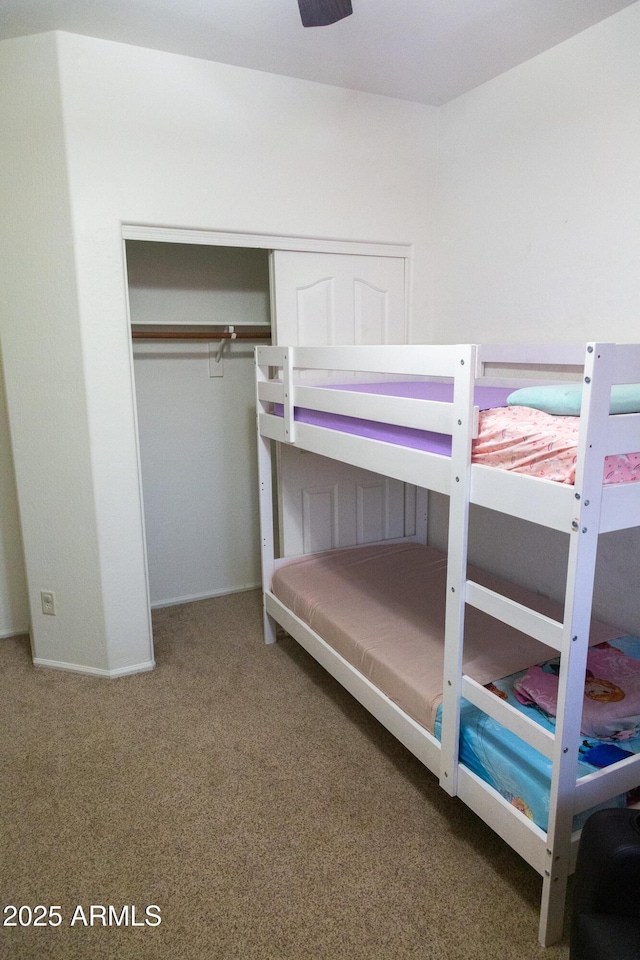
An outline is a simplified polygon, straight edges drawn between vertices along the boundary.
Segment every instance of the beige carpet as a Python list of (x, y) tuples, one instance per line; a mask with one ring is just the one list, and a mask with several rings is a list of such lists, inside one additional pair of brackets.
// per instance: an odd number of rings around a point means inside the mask
[[(259, 593), (251, 592), (154, 612), (157, 670), (128, 678), (104, 680), (32, 667), (26, 638), (0, 641), (1, 816), (0, 883), (1, 904), (60, 906), (60, 926), (0, 928), (0, 957), (18, 960), (91, 960), (99, 958), (286, 960), (456, 960), (568, 958), (567, 943), (544, 950), (536, 943), (540, 880), (532, 870), (461, 803), (446, 796), (432, 776), (288, 637), (268, 648), (262, 644)], [(100, 910), (89, 927), (90, 906), (113, 908), (111, 926), (102, 926)], [(146, 906), (159, 906), (162, 920), (158, 926), (144, 925)], [(133, 904), (137, 926), (113, 925)]]

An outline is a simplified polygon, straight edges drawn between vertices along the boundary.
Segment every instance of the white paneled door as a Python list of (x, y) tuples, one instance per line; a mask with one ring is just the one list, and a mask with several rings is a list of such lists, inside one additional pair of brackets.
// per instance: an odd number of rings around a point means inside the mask
[[(274, 342), (281, 345), (376, 344), (406, 343), (405, 258), (399, 257), (364, 256), (326, 253), (275, 251), (271, 254), (271, 272)], [(404, 536), (415, 531), (415, 492), (400, 482), (282, 445), (278, 461), (281, 553), (284, 557)]]
[(276, 343), (283, 344), (323, 345), (330, 344), (378, 344), (406, 342), (405, 258), (398, 257), (366, 256), (303, 252), (273, 251), (272, 256), (272, 281)]

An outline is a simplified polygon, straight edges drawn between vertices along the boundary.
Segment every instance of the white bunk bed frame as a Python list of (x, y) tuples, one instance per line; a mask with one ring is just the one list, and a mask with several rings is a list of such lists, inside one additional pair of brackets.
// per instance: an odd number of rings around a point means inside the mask
[[(256, 347), (262, 558), (266, 642), (274, 642), (278, 623), (438, 777), (447, 794), (458, 796), (503, 838), (543, 877), (539, 933), (539, 942), (546, 947), (562, 936), (567, 880), (575, 865), (579, 832), (572, 831), (572, 817), (640, 784), (640, 756), (631, 757), (575, 781), (598, 534), (640, 525), (640, 483), (602, 486), (604, 456), (640, 450), (640, 414), (608, 415), (611, 385), (640, 382), (640, 345), (590, 343), (585, 346), (472, 346)], [(419, 725), (271, 593), (272, 574), (280, 561), (275, 557), (272, 478), (272, 441), (287, 444), (450, 496), (442, 731), (441, 742)], [(583, 391), (575, 485), (568, 485), (471, 463), (471, 444), (478, 415), (473, 405), (474, 382), (506, 386), (540, 381), (488, 377), (489, 365), (509, 368), (566, 365), (581, 367)], [(565, 532), (570, 539), (563, 623), (552, 620), (466, 579), (468, 520), (470, 502)], [(560, 652), (561, 658), (556, 734), (547, 732), (462, 673), (462, 640), (466, 604), (477, 607)], [(549, 824), (546, 833), (457, 760), (461, 697), (465, 698), (552, 760)], [(453, 404), (334, 390), (295, 383), (297, 369), (454, 378)], [(296, 405), (452, 435), (452, 458), (355, 436), (294, 420)], [(283, 404), (284, 416), (273, 414), (273, 403)]]

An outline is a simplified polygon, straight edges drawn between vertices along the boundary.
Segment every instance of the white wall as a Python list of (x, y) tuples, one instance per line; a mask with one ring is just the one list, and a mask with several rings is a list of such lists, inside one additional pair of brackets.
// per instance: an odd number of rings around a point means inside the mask
[[(221, 362), (214, 360), (218, 344), (212, 339), (211, 346), (207, 341), (134, 342), (134, 363), (151, 605), (184, 601), (258, 586), (260, 579), (257, 455), (255, 429), (254, 343), (246, 341), (227, 342)], [(137, 324), (177, 323), (264, 324), (268, 333), (270, 320), (268, 251), (264, 250), (151, 242), (129, 241), (127, 251), (131, 320)], [(210, 364), (210, 345), (214, 358)]]
[[(439, 257), (436, 303), (436, 338), (440, 342), (639, 340), (640, 303), (640, 4), (635, 4), (610, 19), (441, 108)], [(480, 510), (474, 512), (473, 558), (483, 557), (490, 567), (553, 595), (562, 595), (565, 537), (503, 520)], [(606, 619), (636, 633), (640, 632), (640, 537), (636, 530), (602, 536), (596, 583), (595, 609)], [(442, 542), (443, 530), (437, 523), (432, 530), (435, 542)]]
[(595, 339), (637, 342), (640, 296), (640, 2), (587, 31), (444, 106), (441, 111), (439, 259), (436, 304), (437, 338), (443, 342), (524, 340), (569, 341)]
[[(3, 43), (0, 61), (0, 101), (2, 157), (0, 192), (3, 220), (0, 255), (0, 323), (5, 384), (8, 402), (30, 596), (30, 609), (23, 605), (24, 589), (16, 583), (21, 563), (12, 526), (16, 513), (10, 509), (2, 521), (3, 538), (13, 554), (2, 579), (9, 585), (17, 584), (7, 627), (23, 629), (29, 619), (37, 640), (36, 654), (42, 661), (57, 660), (60, 643), (64, 644), (66, 663), (82, 663), (99, 670), (109, 668), (101, 610), (99, 551), (89, 459), (91, 441), (86, 414), (82, 348), (76, 291), (61, 101), (57, 77), (57, 53), (53, 36), (41, 36)], [(57, 593), (57, 616), (43, 616), (39, 593), (44, 589)], [(3, 500), (12, 499), (6, 483)]]
[(29, 624), (28, 607), (22, 545), (19, 522), (13, 463), (10, 447), (9, 429), (4, 392), (4, 380), (0, 354), (0, 638), (26, 632)]
[[(416, 338), (426, 337), (430, 321), (437, 110), (413, 104), (67, 34), (3, 42), (1, 52), (11, 87), (1, 108), (11, 114), (11, 93), (18, 95), (21, 78), (13, 62), (19, 47), (24, 73), (32, 64), (37, 96), (56, 95), (58, 69), (60, 110), (49, 121), (64, 150), (70, 217), (59, 246), (73, 260), (74, 274), (65, 286), (79, 324), (79, 334), (64, 325), (71, 311), (50, 296), (51, 270), (47, 263), (32, 271), (34, 282), (48, 297), (33, 315), (34, 330), (45, 324), (56, 328), (56, 352), (65, 357), (82, 356), (76, 381), (80, 408), (66, 423), (71, 432), (77, 419), (85, 423), (91, 443), (77, 442), (82, 461), (75, 464), (74, 498), (60, 476), (35, 475), (22, 515), (31, 596), (48, 587), (57, 568), (60, 600), (65, 607), (74, 583), (85, 584), (79, 595), (85, 608), (102, 626), (109, 670), (132, 667), (148, 641), (148, 617), (131, 356), (125, 292), (121, 222), (165, 225), (228, 231), (411, 243), (415, 252), (414, 314)], [(91, 504), (94, 519), (87, 527), (87, 544), (98, 553), (81, 571), (73, 557), (55, 558), (56, 539), (43, 510), (56, 504), (61, 517), (75, 509), (78, 484)], [(52, 440), (34, 437), (22, 422), (15, 436), (18, 479)], [(50, 625), (40, 616), (32, 624), (36, 649), (44, 630), (55, 631), (60, 662), (82, 641), (77, 627), (63, 634), (60, 619)], [(24, 375), (27, 347), (20, 329), (14, 335), (19, 346), (4, 362), (16, 369), (6, 381), (10, 407), (24, 400), (16, 384)], [(18, 116), (19, 136), (12, 148), (17, 169), (37, 118), (27, 108)], [(49, 561), (31, 571), (30, 541), (37, 538)], [(43, 395), (54, 390), (57, 378), (54, 366), (39, 372)], [(35, 233), (49, 228), (48, 219), (34, 208), (29, 225)], [(54, 61), (46, 78), (35, 64), (43, 47)], [(17, 196), (30, 185), (16, 173), (16, 183), (5, 184)], [(8, 274), (19, 310), (23, 283)], [(16, 200), (10, 222), (21, 217)], [(41, 396), (37, 413), (47, 408)]]

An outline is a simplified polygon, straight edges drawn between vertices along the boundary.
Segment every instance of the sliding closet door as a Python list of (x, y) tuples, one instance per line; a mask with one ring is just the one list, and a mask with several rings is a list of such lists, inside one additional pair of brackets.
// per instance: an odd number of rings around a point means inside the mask
[[(274, 342), (282, 345), (377, 344), (406, 342), (405, 262), (404, 258), (279, 251), (271, 254), (271, 275), (274, 334)], [(278, 465), (281, 551), (285, 557), (402, 536), (415, 528), (415, 493), (397, 481), (281, 445)]]
[(323, 345), (330, 344), (377, 344), (406, 343), (405, 262), (404, 258), (344, 255), (302, 252), (274, 251), (272, 255), (272, 281), (276, 343), (283, 344)]

